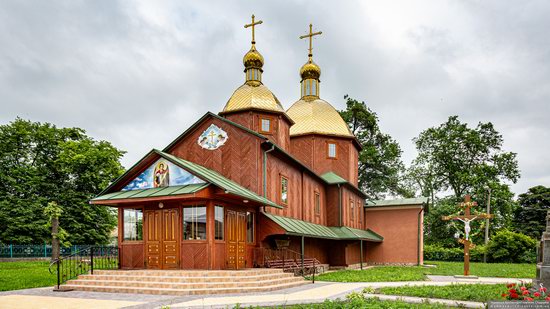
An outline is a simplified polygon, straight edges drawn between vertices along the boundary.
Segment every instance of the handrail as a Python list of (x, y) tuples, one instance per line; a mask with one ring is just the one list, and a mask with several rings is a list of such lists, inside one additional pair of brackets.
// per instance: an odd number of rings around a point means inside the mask
[[(311, 258), (304, 256), (301, 253), (288, 249), (287, 249), (254, 248), (254, 265), (257, 267), (267, 267), (280, 268), (287, 272), (293, 272), (297, 275), (301, 275), (305, 278), (308, 274), (312, 275), (313, 284), (315, 281), (315, 276), (319, 262), (316, 258)], [(312, 265), (306, 267), (304, 260), (311, 260)]]
[(67, 256), (64, 256), (54, 260), (51, 262), (48, 269), (51, 275), (52, 273), (53, 275), (52, 266), (56, 265), (57, 284), (53, 291), (60, 291), (60, 285), (83, 274), (89, 273), (93, 274), (94, 269), (119, 269), (118, 252), (118, 247), (114, 246), (89, 246)]

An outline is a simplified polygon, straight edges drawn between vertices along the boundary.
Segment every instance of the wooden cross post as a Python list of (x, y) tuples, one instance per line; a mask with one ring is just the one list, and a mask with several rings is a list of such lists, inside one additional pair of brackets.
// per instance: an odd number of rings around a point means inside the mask
[(255, 17), (256, 16), (252, 15), (252, 23), (244, 25), (244, 28), (252, 27), (252, 44), (255, 44), (255, 26), (263, 23), (264, 22), (260, 20), (260, 21), (255, 22)]
[(451, 220), (455, 220), (462, 221), (465, 226), (465, 238), (459, 238), (458, 242), (464, 245), (464, 276), (470, 276), (470, 249), (476, 246), (471, 242), (470, 237), (470, 230), (471, 232), (470, 222), (480, 219), (489, 219), (493, 216), (485, 213), (474, 215), (471, 214), (471, 207), (477, 206), (477, 202), (472, 202), (470, 195), (466, 195), (463, 202), (459, 203), (459, 207), (463, 208), (464, 215), (454, 216), (443, 216), (441, 220), (447, 221)]
[(317, 35), (321, 35), (323, 33), (320, 31), (314, 33), (312, 29), (312, 24), (310, 24), (309, 27), (309, 34), (301, 36), (300, 35), (300, 39), (308, 38), (309, 36), (309, 57), (312, 57), (312, 40), (313, 36)]

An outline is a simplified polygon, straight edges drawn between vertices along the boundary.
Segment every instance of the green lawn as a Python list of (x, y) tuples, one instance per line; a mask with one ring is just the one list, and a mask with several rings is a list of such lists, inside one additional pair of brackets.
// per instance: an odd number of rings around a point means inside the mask
[(49, 262), (45, 261), (32, 261), (27, 262), (0, 262), (0, 291), (4, 291), (38, 287), (51, 286), (56, 285), (56, 276), (50, 274), (48, 270)]
[(503, 284), (486, 285), (482, 284), (472, 284), (462, 285), (454, 284), (456, 285), (444, 286), (416, 286), (390, 287), (380, 288), (376, 293), (391, 295), (411, 296), (432, 298), (449, 299), (471, 301), (486, 302), (490, 300), (502, 300), (501, 294), (506, 292), (508, 288)]
[[(322, 303), (316, 304), (285, 305), (280, 306), (268, 307), (266, 308), (279, 309), (357, 309), (361, 308), (384, 309), (444, 309), (449, 307), (439, 304), (411, 304), (400, 301), (384, 301), (376, 299), (371, 299), (358, 298), (354, 299), (349, 299), (345, 301), (339, 300), (332, 301), (328, 300)], [(237, 306), (233, 308), (241, 308), (243, 307)], [(251, 308), (260, 308), (258, 307), (248, 307)]]
[[(425, 280), (425, 275), (459, 275), (463, 274), (463, 264), (459, 262), (438, 262), (428, 261), (424, 264), (433, 264), (438, 267), (430, 268), (415, 266), (402, 267), (392, 266), (384, 266), (367, 269), (362, 271), (358, 270), (346, 270), (322, 274), (316, 277), (317, 280), (322, 281), (347, 282), (372, 282), (395, 281), (418, 281)], [(535, 278), (536, 264), (530, 264), (471, 263), (471, 275), (476, 275), (482, 277), (498, 277), (521, 278)]]

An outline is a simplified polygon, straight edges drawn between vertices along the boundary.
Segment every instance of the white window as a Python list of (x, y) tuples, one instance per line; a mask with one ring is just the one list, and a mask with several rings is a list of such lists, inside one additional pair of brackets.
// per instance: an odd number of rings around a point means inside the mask
[(271, 123), (270, 119), (261, 119), (261, 131), (264, 132), (271, 132)]
[(328, 143), (328, 157), (331, 158), (336, 158), (337, 154), (336, 153), (336, 144), (334, 143)]

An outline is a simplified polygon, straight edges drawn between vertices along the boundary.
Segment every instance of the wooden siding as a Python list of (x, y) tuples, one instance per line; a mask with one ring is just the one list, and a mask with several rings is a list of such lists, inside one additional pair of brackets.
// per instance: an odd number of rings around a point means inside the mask
[[(318, 135), (306, 135), (302, 136), (291, 137), (290, 144), (290, 153), (302, 162), (310, 167), (315, 172), (320, 175), (331, 171), (337, 174), (351, 183), (357, 186), (358, 182), (358, 151), (351, 139)], [(327, 143), (336, 143), (337, 159), (328, 158), (327, 153)]]
[[(262, 161), (261, 139), (241, 129), (217, 119), (210, 118), (198, 126), (194, 131), (172, 148), (170, 153), (181, 158), (198, 164), (213, 170), (234, 181), (246, 188), (261, 195), (262, 193), (261, 177)], [(211, 124), (215, 124), (226, 132), (229, 136), (227, 142), (222, 146), (215, 150), (206, 150), (199, 146), (197, 142), (198, 138)]]
[[(248, 110), (248, 111), (237, 112), (224, 115), (227, 119), (244, 126), (265, 136), (286, 151), (290, 151), (290, 137), (289, 132), (290, 128), (290, 124), (287, 119), (280, 114)], [(272, 130), (271, 134), (261, 132), (261, 118), (268, 118), (273, 121), (271, 122)]]

